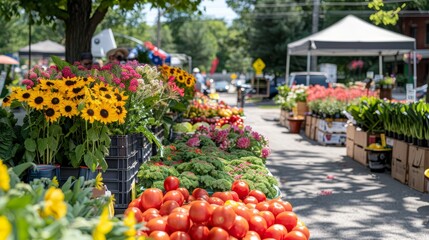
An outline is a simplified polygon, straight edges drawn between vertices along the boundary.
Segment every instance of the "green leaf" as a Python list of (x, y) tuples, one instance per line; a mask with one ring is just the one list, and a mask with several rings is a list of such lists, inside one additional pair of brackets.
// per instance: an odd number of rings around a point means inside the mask
[(18, 176), (19, 176), (25, 171), (29, 168), (33, 166), (35, 167), (36, 165), (32, 162), (28, 162), (20, 164), (16, 166), (15, 166), (12, 168), (14, 173)]
[(49, 140), (48, 138), (42, 138), (38, 140), (38, 142), (37, 149), (40, 155), (43, 156), (44, 156), (45, 152), (48, 148)]
[(67, 62), (56, 56), (53, 56), (52, 54), (51, 58), (55, 65), (57, 66), (60, 71), (66, 66), (70, 66), (72, 65)]
[(93, 171), (95, 171), (96, 170), (97, 164), (96, 158), (94, 154), (90, 152), (88, 152), (84, 155), (84, 159), (85, 165)]
[(81, 145), (76, 146), (75, 151), (75, 156), (77, 161), (81, 161), (79, 160), (82, 159), (83, 154), (84, 156), (85, 150), (85, 146), (83, 144), (79, 144)]
[(37, 147), (37, 145), (34, 139), (30, 138), (28, 138), (24, 141), (24, 145), (26, 150), (31, 152), (35, 152)]
[(99, 135), (97, 129), (94, 127), (90, 128), (87, 132), (87, 139), (90, 141), (96, 141), (100, 138), (98, 138)]

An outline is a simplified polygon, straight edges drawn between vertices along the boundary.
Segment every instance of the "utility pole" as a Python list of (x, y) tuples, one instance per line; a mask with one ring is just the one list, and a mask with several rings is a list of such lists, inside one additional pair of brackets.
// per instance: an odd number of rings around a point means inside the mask
[[(313, 0), (313, 4), (312, 21), (312, 32), (313, 34), (317, 32), (318, 32), (319, 20), (320, 1), (321, 0)], [(313, 71), (317, 71), (317, 56), (312, 56), (311, 61), (311, 70)]]
[(157, 42), (156, 46), (158, 47), (159, 50), (161, 47), (161, 15), (162, 15), (160, 7), (159, 9), (158, 7), (157, 23)]

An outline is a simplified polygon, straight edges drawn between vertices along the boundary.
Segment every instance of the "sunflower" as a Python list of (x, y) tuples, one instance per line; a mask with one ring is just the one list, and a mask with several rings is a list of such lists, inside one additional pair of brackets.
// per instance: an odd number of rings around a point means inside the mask
[(10, 106), (12, 101), (13, 101), (10, 95), (8, 97), (7, 95), (4, 99), (3, 97), (2, 104), (3, 107), (8, 107)]
[(102, 83), (98, 83), (96, 84), (95, 84), (93, 88), (92, 88), (95, 93), (106, 92), (113, 91), (112, 87), (107, 85), (107, 84)]
[(194, 80), (193, 82), (192, 78), (188, 77), (185, 82), (186, 87), (190, 88), (191, 87), (194, 85)]
[(61, 81), (55, 80), (44, 79), (40, 79), (39, 82), (40, 89), (44, 90), (59, 89), (61, 88)]
[(32, 96), (35, 92), (31, 90), (27, 90), (21, 89), (23, 90), (18, 90), (15, 96), (16, 99), (21, 102), (25, 102), (29, 101)]
[(81, 113), (81, 117), (85, 120), (91, 123), (95, 122), (93, 121), (96, 120), (97, 120), (96, 110), (97, 112), (96, 105), (94, 104), (86, 104), (84, 108)]
[(183, 83), (184, 83), (186, 79), (184, 75), (182, 74), (178, 74), (180, 75), (176, 75), (176, 78), (178, 82)]
[(78, 114), (77, 104), (74, 102), (70, 100), (63, 100), (60, 106), (60, 112), (62, 116), (68, 117), (70, 118)]
[(115, 114), (115, 110), (111, 105), (107, 104), (103, 104), (98, 108), (96, 110), (96, 119), (105, 124), (106, 124), (117, 121), (117, 115)]
[(81, 81), (85, 83), (87, 85), (89, 85), (95, 81), (95, 79), (91, 77), (83, 77), (78, 79), (80, 80), (78, 81)]
[(170, 68), (168, 72), (170, 75), (174, 75), (175, 74), (177, 70), (174, 68)]
[(125, 119), (127, 114), (127, 110), (126, 109), (123, 105), (118, 105), (118, 104), (114, 107), (116, 107), (116, 112), (115, 110), (118, 120), (118, 122), (121, 124), (125, 123)]
[(117, 88), (115, 88), (114, 93), (117, 102), (122, 102), (120, 103), (125, 104), (125, 102), (128, 98), (128, 96), (123, 95), (123, 91), (121, 91)]
[(57, 110), (51, 107), (48, 107), (48, 108), (44, 110), (44, 114), (46, 119), (50, 122), (52, 123), (56, 121), (57, 119), (61, 117), (61, 115), (60, 111)]
[(50, 98), (50, 102), (49, 100), (48, 106), (51, 106), (58, 109), (61, 104), (64, 100), (63, 96), (59, 93), (51, 93)]
[(115, 102), (116, 101), (116, 97), (114, 92), (112, 91), (108, 91), (104, 92), (100, 92), (100, 94), (99, 92), (101, 100), (109, 104), (111, 104)]
[(44, 106), (48, 104), (50, 100), (48, 95), (47, 97), (44, 92), (38, 91), (34, 91), (32, 96), (31, 97), (28, 101), (28, 105), (33, 108), (38, 110), (42, 110)]

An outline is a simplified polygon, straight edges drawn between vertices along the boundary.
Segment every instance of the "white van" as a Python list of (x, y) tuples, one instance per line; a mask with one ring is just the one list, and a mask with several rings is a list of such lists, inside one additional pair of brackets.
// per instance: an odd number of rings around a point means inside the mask
[(307, 85), (307, 75), (311, 76), (310, 77), (310, 85), (318, 85), (326, 87), (329, 87), (328, 75), (326, 73), (322, 72), (292, 72), (289, 77), (289, 86), (291, 87), (294, 85)]

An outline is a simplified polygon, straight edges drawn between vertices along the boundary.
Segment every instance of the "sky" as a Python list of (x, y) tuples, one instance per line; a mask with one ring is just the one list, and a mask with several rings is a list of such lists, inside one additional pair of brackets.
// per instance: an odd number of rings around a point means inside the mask
[[(203, 0), (200, 6), (203, 15), (206, 16), (214, 18), (223, 18), (229, 25), (232, 21), (232, 20), (238, 17), (236, 13), (230, 8), (226, 4), (225, 0)], [(146, 20), (147, 24), (152, 25), (156, 24), (157, 13), (157, 9), (152, 9), (154, 10), (150, 10), (146, 16)], [(204, 9), (205, 6), (205, 11)]]

